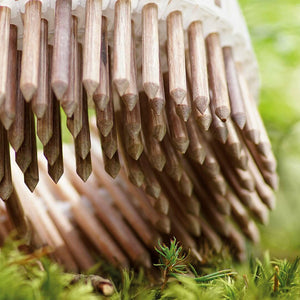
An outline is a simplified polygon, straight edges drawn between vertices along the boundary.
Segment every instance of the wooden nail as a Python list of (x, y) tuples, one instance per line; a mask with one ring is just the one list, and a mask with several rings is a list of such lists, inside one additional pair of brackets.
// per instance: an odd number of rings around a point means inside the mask
[(78, 49), (78, 40), (77, 36), (78, 26), (78, 20), (76, 16), (72, 16), (72, 22), (70, 48), (70, 54), (69, 61), (70, 68), (69, 73), (68, 86), (65, 93), (61, 99), (60, 98), (61, 105), (69, 119), (72, 116), (79, 104), (79, 89), (81, 86), (81, 76), (79, 79), (81, 63), (79, 66)]
[(26, 234), (28, 233), (29, 228), (24, 212), (22, 204), (20, 200), (20, 198), (15, 189), (14, 187), (12, 193), (9, 198), (5, 203), (6, 209), (10, 220), (16, 229), (19, 237), (22, 238), (26, 238)]
[(42, 118), (46, 112), (48, 105), (48, 93), (49, 95), (48, 87), (49, 77), (48, 73), (49, 69), (48, 40), (48, 22), (46, 19), (42, 19), (41, 22), (40, 45), (39, 68), (39, 74), (37, 91), (32, 100), (32, 109), (38, 119)]
[(8, 139), (7, 136), (7, 132), (2, 125), (1, 123), (0, 125), (0, 131), (2, 131), (2, 141), (0, 155), (2, 156), (1, 161), (2, 159), (1, 164), (3, 164), (3, 175), (2, 179), (0, 183), (0, 197), (3, 201), (8, 200), (11, 195), (13, 191), (13, 189), (11, 173), (10, 156)]
[(86, 182), (90, 176), (92, 172), (92, 168), (91, 157), (90, 151), (84, 159), (77, 153), (76, 152), (76, 146), (75, 144), (75, 148), (76, 166), (76, 171), (77, 175), (81, 178), (83, 182)]
[(158, 199), (161, 193), (161, 186), (155, 174), (152, 169), (149, 161), (145, 153), (142, 153), (141, 158), (140, 156), (139, 163), (141, 168), (144, 174), (145, 178), (146, 188), (146, 192), (150, 195), (156, 199)]
[[(130, 157), (125, 148), (125, 138), (123, 133), (123, 129), (121, 112), (120, 110), (115, 112), (118, 137), (119, 144), (118, 145), (119, 148), (123, 158), (124, 158), (125, 169), (129, 179), (132, 183), (138, 187), (139, 187), (143, 184), (145, 176), (139, 164), (139, 162)], [(113, 96), (118, 98), (118, 96), (116, 92), (115, 91)], [(118, 102), (120, 102), (120, 99), (118, 99)]]
[(44, 147), (43, 150), (44, 154), (47, 159), (48, 163), (52, 166), (58, 158), (59, 157), (60, 149), (60, 134), (61, 136), (60, 127), (61, 118), (60, 115), (60, 108), (59, 101), (58, 101), (53, 92), (53, 113), (52, 111), (53, 117), (52, 121), (53, 123), (53, 132), (52, 136), (49, 141)]
[(16, 108), (17, 88), (18, 90), (17, 83), (18, 85), (17, 78), (18, 73), (17, 68), (18, 67), (17, 63), (17, 27), (14, 25), (10, 25), (9, 38), (9, 45), (7, 77), (6, 95), (3, 103), (0, 109), (0, 115), (2, 123), (6, 130), (8, 130), (14, 121), (16, 116)]
[(230, 115), (231, 110), (229, 101), (224, 64), (222, 50), (220, 43), (220, 38), (218, 33), (210, 33), (206, 38), (206, 46), (208, 62), (208, 74), (210, 83), (210, 87), (212, 94), (211, 102), (213, 102), (213, 108), (212, 113), (216, 114), (217, 117), (224, 122), (225, 122)]
[(147, 123), (149, 127), (149, 134), (159, 141), (162, 141), (166, 133), (166, 122), (165, 111), (164, 107), (159, 115), (151, 108), (151, 102), (152, 100), (147, 98), (146, 94), (142, 91), (139, 95), (139, 99), (141, 110), (143, 114), (142, 118), (143, 122)]
[(136, 59), (136, 53), (135, 48), (136, 50), (135, 40), (134, 27), (134, 23), (135, 22), (131, 21), (131, 28), (132, 32), (131, 39), (131, 49), (130, 66), (130, 70), (129, 85), (122, 96), (122, 99), (126, 107), (129, 111), (132, 111), (135, 107), (138, 100), (137, 78)]
[(191, 197), (193, 190), (193, 184), (189, 176), (185, 170), (183, 170), (182, 175), (179, 182), (179, 188), (182, 194), (186, 196)]
[(142, 49), (143, 53), (142, 58), (143, 74), (142, 72), (143, 80), (143, 87), (145, 92), (150, 99), (154, 99), (158, 91), (160, 84), (159, 82), (160, 78), (159, 45), (158, 22), (158, 9), (156, 3), (149, 3), (143, 7), (142, 14)]
[(165, 95), (163, 77), (162, 73), (160, 70), (159, 79), (159, 87), (155, 97), (153, 99), (149, 99), (150, 103), (150, 105), (152, 109), (156, 115), (160, 115), (163, 114), (163, 111), (165, 107)]
[(110, 66), (109, 59), (108, 47), (107, 18), (103, 16), (102, 17), (102, 21), (101, 26), (102, 24), (101, 33), (101, 56), (100, 65), (99, 84), (96, 89), (93, 96), (93, 99), (96, 105), (99, 109), (100, 110), (104, 110), (106, 107), (108, 103), (110, 95), (110, 87), (111, 81), (109, 71), (109, 64)]
[(115, 126), (106, 137), (104, 136), (100, 133), (100, 137), (102, 150), (105, 155), (110, 159), (112, 159), (118, 148), (117, 139), (117, 134)]
[[(222, 122), (213, 112), (212, 115), (212, 119), (211, 128), (210, 128), (213, 135), (215, 139), (216, 139), (222, 143), (225, 144), (227, 140), (228, 134), (228, 130), (224, 122)], [(214, 107), (211, 103), (211, 111), (214, 111)]]
[(242, 95), (235, 65), (232, 48), (230, 47), (223, 47), (223, 54), (225, 66), (227, 84), (230, 101), (231, 109), (231, 117), (232, 119), (240, 129), (244, 128), (246, 121), (246, 116), (244, 104), (242, 99)]
[(16, 162), (23, 173), (25, 173), (25, 172), (31, 163), (32, 159), (31, 144), (32, 139), (31, 138), (31, 130), (32, 130), (30, 118), (31, 118), (31, 112), (30, 114), (31, 109), (31, 105), (29, 103), (25, 103), (24, 112), (24, 137), (22, 145), (20, 147), (16, 153)]
[(57, 99), (61, 100), (69, 85), (70, 55), (71, 57), (71, 40), (72, 18), (71, 12), (72, 8), (72, 0), (58, 0), (55, 4), (55, 32), (54, 36), (53, 57), (52, 66), (51, 83), (52, 87)]
[(107, 173), (113, 178), (116, 178), (119, 173), (121, 169), (121, 167), (118, 152), (115, 152), (113, 156), (110, 159), (104, 152), (103, 154), (103, 158), (104, 168)]
[(89, 154), (91, 147), (90, 132), (88, 118), (87, 96), (87, 95), (85, 90), (83, 90), (82, 105), (82, 128), (75, 139), (75, 144), (76, 154), (80, 156), (84, 160)]
[(141, 119), (140, 104), (138, 99), (137, 99), (135, 107), (130, 111), (127, 106), (126, 106), (122, 104), (122, 111), (124, 115), (124, 125), (126, 133), (133, 137), (137, 136), (141, 131), (142, 126), (141, 123)]
[(239, 82), (242, 93), (242, 97), (245, 109), (246, 115), (246, 123), (243, 129), (247, 138), (248, 139), (257, 145), (260, 141), (260, 133), (255, 114), (253, 111), (252, 101), (248, 85), (245, 79), (241, 69), (237, 64), (237, 69)]
[(76, 138), (81, 130), (83, 125), (83, 120), (82, 116), (83, 112), (82, 113), (83, 107), (83, 102), (82, 97), (83, 97), (82, 74), (82, 48), (81, 44), (77, 43), (77, 46), (74, 45), (75, 55), (75, 62), (74, 67), (75, 71), (74, 76), (74, 89), (73, 93), (76, 104), (73, 104), (76, 106), (72, 116), (67, 118), (67, 126), (73, 137), (74, 138)]
[(240, 159), (241, 153), (241, 148), (242, 148), (240, 140), (232, 121), (230, 120), (232, 119), (228, 119), (225, 124), (226, 124), (228, 133), (227, 142), (226, 140), (225, 149), (226, 153), (231, 157), (234, 158), (234, 161), (238, 161)]
[(111, 131), (113, 127), (113, 102), (110, 98), (104, 110), (100, 110), (97, 105), (95, 108), (96, 114), (97, 126), (99, 130), (103, 136), (107, 136)]
[(189, 45), (189, 54), (191, 69), (191, 77), (192, 95), (193, 101), (198, 110), (203, 114), (204, 114), (209, 104), (210, 98), (209, 100), (208, 78), (206, 64), (207, 66), (206, 57), (205, 42), (203, 34), (202, 23), (199, 21), (191, 23), (188, 29)]
[(212, 122), (212, 116), (211, 111), (209, 106), (202, 115), (199, 110), (194, 107), (192, 108), (193, 114), (193, 115), (197, 123), (201, 130), (205, 131), (209, 130), (210, 126)]
[(165, 171), (171, 178), (177, 182), (179, 182), (181, 178), (183, 171), (180, 161), (178, 157), (178, 154), (173, 147), (170, 141), (170, 139), (168, 135), (166, 135), (163, 140), (162, 143), (164, 151), (165, 151), (166, 157)]
[(129, 0), (118, 0), (115, 5), (114, 30), (114, 40), (113, 55), (114, 59), (113, 72), (113, 81), (120, 96), (123, 96), (130, 83), (131, 53), (131, 4)]
[(182, 119), (177, 115), (176, 110), (175, 104), (173, 100), (168, 92), (169, 89), (168, 84), (168, 74), (164, 74), (164, 79), (166, 95), (166, 110), (168, 122), (169, 124), (170, 136), (173, 144), (176, 149), (177, 150), (182, 153), (185, 153), (189, 145), (189, 141), (187, 132), (186, 125)]
[(58, 183), (59, 179), (60, 179), (64, 172), (63, 157), (62, 142), (62, 138), (61, 121), (60, 114), (61, 113), (57, 114), (59, 123), (59, 125), (56, 132), (55, 133), (57, 136), (57, 141), (58, 145), (57, 147), (59, 151), (58, 157), (52, 165), (51, 165), (48, 160), (48, 173), (49, 175), (55, 183)]
[(0, 49), (0, 63), (1, 67), (0, 76), (0, 107), (3, 102), (5, 98), (6, 94), (7, 82), (8, 62), (9, 48), (10, 30), (10, 26), (11, 10), (6, 6), (1, 6), (0, 9), (0, 34), (2, 42), (2, 45)]
[(48, 46), (48, 60), (47, 65), (48, 63), (47, 82), (47, 96), (46, 94), (47, 102), (47, 107), (45, 112), (42, 118), (38, 119), (37, 120), (37, 134), (40, 140), (44, 147), (47, 144), (52, 136), (53, 132), (53, 102), (55, 98), (54, 94), (51, 87), (51, 80), (50, 76), (52, 68), (52, 63), (53, 47), (49, 45)]
[(24, 97), (26, 101), (30, 101), (37, 90), (39, 81), (40, 48), (41, 22), (41, 9), (42, 5), (41, 1), (37, 0), (32, 0), (27, 2), (25, 6), (24, 29), (23, 40), (22, 63), (21, 72), (20, 87)]
[(83, 52), (83, 77), (82, 81), (89, 97), (92, 97), (96, 89), (99, 84), (100, 74), (101, 48), (101, 30), (102, 0), (89, 0), (86, 2), (85, 19), (85, 36)]
[(167, 20), (167, 42), (169, 73), (169, 92), (176, 104), (180, 104), (183, 100), (186, 95), (187, 89), (186, 83), (185, 62), (185, 56), (184, 35), (182, 19), (182, 15), (180, 11), (174, 11), (168, 15)]
[(187, 150), (187, 155), (195, 161), (201, 164), (203, 163), (206, 155), (206, 153), (205, 149), (203, 145), (203, 138), (201, 135), (193, 118), (191, 116), (187, 122), (187, 129), (189, 140), (190, 141), (189, 146)]
[(11, 125), (8, 131), (8, 138), (11, 145), (16, 152), (18, 151), (22, 144), (24, 139), (24, 124), (25, 126), (24, 120), (25, 98), (24, 100), (23, 95), (19, 87), (21, 68), (21, 59), (22, 55), (21, 51), (17, 51), (17, 79), (16, 94), (17, 92), (16, 99), (16, 114), (18, 117), (14, 119), (14, 121)]
[(24, 173), (24, 181), (27, 186), (30, 190), (32, 192), (33, 192), (39, 180), (39, 174), (37, 158), (37, 150), (36, 139), (35, 124), (34, 115), (32, 110), (30, 107), (30, 115), (29, 119), (30, 123), (30, 140), (31, 161), (28, 167)]

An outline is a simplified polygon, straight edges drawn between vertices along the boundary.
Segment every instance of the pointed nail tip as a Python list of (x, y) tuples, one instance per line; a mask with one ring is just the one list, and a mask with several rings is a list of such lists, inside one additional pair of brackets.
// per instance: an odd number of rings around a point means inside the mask
[(143, 85), (144, 90), (147, 95), (149, 99), (154, 99), (157, 94), (157, 93), (159, 89), (159, 85), (155, 83), (149, 82), (145, 83)]
[(122, 99), (127, 109), (131, 112), (135, 107), (137, 103), (138, 97), (139, 96), (131, 94), (127, 94), (122, 96)]
[(260, 132), (258, 130), (254, 129), (252, 130), (250, 130), (246, 131), (246, 137), (256, 145), (259, 143), (260, 139)]
[(43, 118), (45, 114), (47, 109), (47, 105), (43, 105), (39, 104), (37, 105), (32, 105), (32, 109), (34, 113), (38, 119), (42, 119)]
[(60, 81), (55, 81), (51, 83), (52, 89), (55, 95), (58, 100), (61, 100), (66, 92), (68, 87), (68, 83), (67, 83)]
[(209, 105), (210, 100), (209, 99), (209, 98), (204, 96), (201, 96), (197, 97), (194, 101), (195, 104), (197, 109), (199, 110), (201, 114), (204, 114), (207, 109)]
[(156, 115), (161, 115), (162, 112), (165, 106), (165, 102), (164, 99), (159, 98), (155, 98), (150, 100), (150, 106)]
[(109, 97), (106, 95), (101, 94), (95, 95), (94, 93), (93, 100), (96, 106), (100, 111), (104, 111), (106, 108), (109, 101)]
[(37, 90), (37, 86), (34, 85), (30, 83), (28, 83), (21, 85), (20, 88), (22, 92), (24, 99), (25, 97), (26, 102), (30, 102)]
[(230, 114), (230, 109), (226, 106), (220, 106), (215, 109), (215, 113), (222, 122), (227, 122), (225, 121), (229, 118)]
[(129, 86), (129, 81), (126, 79), (114, 79), (113, 82), (121, 98), (125, 93), (126, 91)]
[(97, 81), (90, 79), (82, 79), (82, 82), (86, 91), (86, 92), (89, 97), (93, 97), (93, 95), (99, 85), (99, 81)]
[(186, 96), (186, 90), (179, 88), (176, 89), (171, 91), (170, 94), (174, 101), (175, 101), (176, 105), (177, 105), (181, 104)]
[(246, 118), (245, 114), (241, 113), (237, 114), (231, 116), (233, 121), (234, 121), (237, 126), (238, 126), (242, 131), (246, 123)]

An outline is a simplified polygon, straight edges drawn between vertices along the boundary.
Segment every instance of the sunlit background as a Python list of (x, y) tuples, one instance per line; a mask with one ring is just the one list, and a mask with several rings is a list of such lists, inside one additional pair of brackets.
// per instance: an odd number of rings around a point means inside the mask
[(266, 228), (262, 228), (262, 240), (261, 245), (262, 249), (269, 249), (271, 256), (292, 258), (300, 254), (300, 16), (300, 2), (296, 0), (239, 0), (246, 19), (260, 68), (261, 80), (261, 91), (259, 107), (272, 142), (274, 151), (278, 161), (278, 171), (280, 178), (280, 188), (277, 194), (277, 208), (271, 215), (270, 223)]

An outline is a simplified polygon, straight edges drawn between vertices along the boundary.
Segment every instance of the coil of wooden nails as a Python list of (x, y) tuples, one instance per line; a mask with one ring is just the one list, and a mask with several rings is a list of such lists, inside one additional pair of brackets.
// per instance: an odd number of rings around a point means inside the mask
[[(166, 241), (175, 236), (195, 259), (201, 260), (208, 250), (219, 252), (223, 246), (229, 246), (237, 259), (245, 258), (245, 237), (255, 243), (259, 241), (259, 232), (255, 223), (268, 223), (268, 210), (276, 206), (273, 191), (277, 187), (276, 163), (267, 133), (256, 105), (257, 85), (256, 65), (247, 31), (236, 1), (204, 1), (88, 0), (10, 1), (0, 0), (0, 155), (0, 178), (1, 218), (0, 235), (2, 241), (14, 227), (35, 246), (48, 245), (53, 249), (52, 256), (71, 270), (90, 268), (94, 262), (95, 250), (108, 261), (120, 267), (136, 264), (151, 267), (150, 255), (159, 238)], [(66, 114), (66, 125), (74, 141), (74, 148), (63, 144), (61, 114)], [(42, 145), (42, 150), (37, 149), (37, 136)]]

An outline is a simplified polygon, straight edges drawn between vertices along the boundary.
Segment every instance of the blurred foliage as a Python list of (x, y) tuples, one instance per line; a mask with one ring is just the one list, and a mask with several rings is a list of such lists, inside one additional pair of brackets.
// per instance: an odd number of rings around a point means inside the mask
[(261, 75), (261, 93), (259, 107), (269, 133), (278, 162), (278, 170), (280, 178), (280, 188), (278, 194), (278, 204), (276, 210), (271, 215), (270, 225), (266, 228), (262, 228), (262, 246), (269, 249), (274, 256), (287, 257), (293, 257), (300, 251), (300, 224), (299, 220), (300, 208), (299, 194), (300, 180), (300, 87), (300, 24), (299, 20), (300, 10), (300, 2), (296, 0), (239, 0), (248, 25), (254, 48), (257, 57)]

